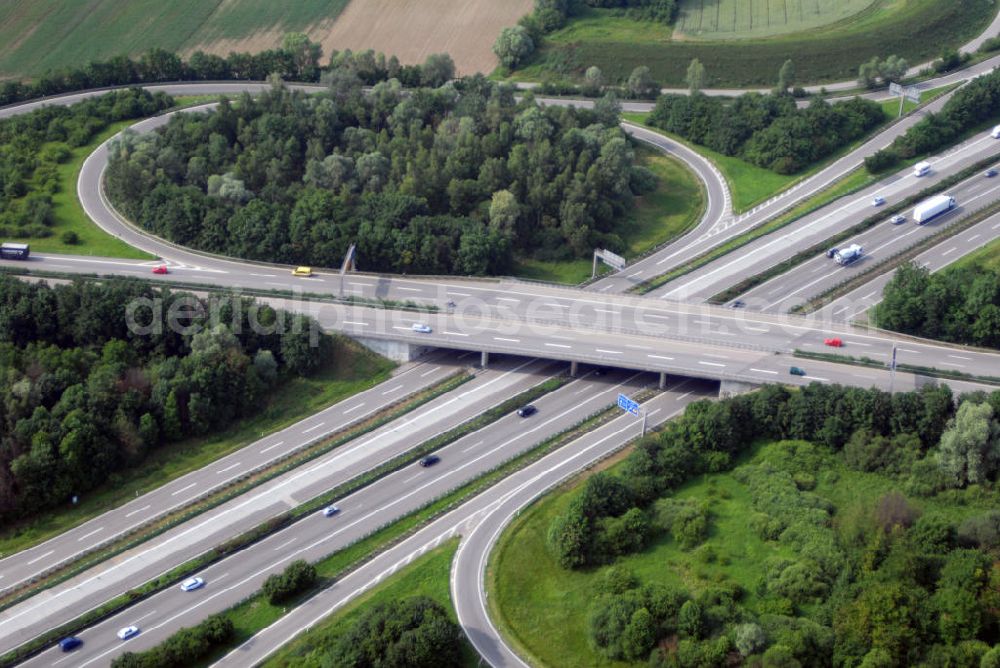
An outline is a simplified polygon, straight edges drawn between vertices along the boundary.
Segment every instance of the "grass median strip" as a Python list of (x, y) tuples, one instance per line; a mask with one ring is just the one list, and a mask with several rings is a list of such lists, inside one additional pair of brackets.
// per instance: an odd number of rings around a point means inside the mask
[[(410, 464), (426, 454), (485, 426), (508, 414), (518, 407), (557, 389), (568, 381), (564, 376), (549, 379), (453, 429), (338, 486), (332, 490), (283, 514), (267, 520), (256, 527), (198, 556), (160, 576), (39, 637), (0, 657), (0, 666), (12, 665), (48, 647), (60, 638), (78, 631), (120, 611), (129, 605), (148, 597), (224, 557), (248, 546), (314, 512), (335, 500), (357, 491)], [(446, 382), (449, 391), (470, 377), (466, 376)], [(238, 494), (231, 493), (211, 507), (214, 507)], [(389, 421), (385, 420), (365, 430), (364, 434)], [(189, 519), (196, 513), (187, 513), (180, 521)], [(338, 443), (325, 449), (325, 453), (343, 443)], [(158, 528), (156, 536), (171, 527)], [(130, 544), (123, 547), (118, 553), (135, 545)], [(323, 453), (317, 453), (308, 459), (313, 459)], [(419, 403), (427, 403), (433, 396)], [(95, 565), (89, 562), (84, 568)], [(406, 412), (417, 407), (412, 405)]]
[[(4, 609), (72, 577), (189, 520), (278, 476), (329, 452), (402, 416), (457, 387), (473, 377), (461, 371), (425, 390), (403, 399), (364, 421), (323, 439), (288, 458), (274, 463), (274, 465), (217, 492), (193, 504), (157, 520), (140, 530), (53, 573), (30, 586), (17, 590), (1, 601)], [(245, 543), (250, 535), (255, 534), (256, 529), (205, 554), (214, 554), (213, 560), (227, 554)], [(154, 581), (176, 577), (174, 570)], [(269, 528), (268, 533), (283, 525), (279, 522)], [(140, 590), (145, 591), (146, 584)]]
[(939, 193), (976, 174), (986, 167), (995, 163), (995, 158), (982, 160), (954, 175), (945, 179), (898, 203), (886, 208), (843, 231), (835, 234), (758, 273), (711, 297), (707, 302), (715, 304), (724, 303), (741, 295), (767, 281), (785, 273), (825, 251), (829, 248), (862, 233), (883, 222), (890, 216), (906, 209), (932, 195)]
[[(608, 408), (599, 411), (572, 427), (446, 493), (417, 510), (374, 530), (367, 536), (333, 553), (315, 564), (320, 580), (316, 587), (281, 606), (273, 606), (259, 592), (222, 613), (234, 621), (236, 632), (232, 645), (220, 650), (198, 665), (210, 665), (230, 648), (240, 644), (276, 620), (287, 611), (346, 573), (356, 568), (380, 552), (395, 544), (500, 480), (617, 416), (616, 409)], [(204, 555), (177, 568), (151, 582), (63, 626), (0, 658), (0, 666), (9, 666), (47, 648), (60, 638), (96, 623), (133, 603), (157, 592), (237, 549), (241, 549), (290, 523), (290, 520), (280, 524), (273, 520), (229, 542), (224, 552), (211, 557)], [(323, 495), (296, 509), (298, 519), (355, 490), (342, 488)], [(557, 381), (560, 385), (567, 380), (559, 378), (548, 381), (526, 392), (544, 392)], [(523, 394), (507, 403), (518, 405), (533, 395)], [(414, 453), (406, 463), (411, 462), (420, 455)]]
[(645, 294), (694, 271), (725, 255), (734, 251), (764, 236), (787, 226), (816, 211), (840, 198), (854, 193), (870, 185), (876, 179), (859, 166), (846, 176), (815, 195), (803, 201), (789, 210), (765, 223), (739, 235), (728, 241), (697, 256), (691, 261), (671, 271), (636, 285), (629, 291), (640, 294)]
[(867, 283), (877, 276), (893, 270), (903, 263), (913, 259), (927, 250), (957, 235), (1000, 211), (1000, 202), (996, 202), (944, 228), (937, 234), (927, 237), (896, 253), (870, 266), (860, 273), (792, 308), (790, 313), (810, 313)]

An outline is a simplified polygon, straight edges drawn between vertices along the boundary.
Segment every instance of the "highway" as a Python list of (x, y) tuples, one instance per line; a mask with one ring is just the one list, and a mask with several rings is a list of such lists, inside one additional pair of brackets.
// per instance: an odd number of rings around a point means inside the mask
[[(589, 376), (574, 381), (535, 402), (539, 412), (527, 419), (512, 414), (437, 451), (442, 461), (427, 469), (414, 464), (336, 502), (341, 512), (332, 518), (317, 512), (197, 574), (207, 581), (204, 589), (186, 593), (173, 586), (80, 633), (85, 645), (67, 657), (56, 648), (29, 661), (27, 665), (71, 665), (77, 668), (92, 665), (106, 665), (113, 656), (125, 650), (141, 650), (162, 641), (181, 625), (188, 625), (212, 613), (226, 609), (259, 589), (266, 576), (279, 570), (295, 559), (314, 561), (371, 533), (375, 529), (403, 516), (550, 437), (571, 427), (588, 415), (613, 404), (619, 392), (632, 393), (657, 381), (654, 376), (614, 371), (600, 377)], [(139, 636), (123, 644), (114, 636), (117, 629), (133, 623), (143, 630)], [(405, 430), (406, 448), (426, 439), (426, 433)], [(297, 504), (322, 489), (316, 486), (296, 499)], [(691, 382), (691, 389), (713, 389), (714, 385)], [(555, 453), (564, 460), (571, 452), (567, 447)], [(639, 426), (632, 420), (633, 434)], [(0, 622), (6, 633), (7, 620)]]
[(336, 404), (286, 428), (268, 435), (216, 461), (204, 468), (182, 476), (123, 505), (108, 511), (43, 543), (0, 560), (0, 586), (4, 592), (39, 577), (66, 562), (75, 560), (164, 516), (188, 506), (211, 493), (243, 480), (254, 471), (272, 465), (293, 455), (309, 445), (367, 419), (382, 409), (441, 381), (461, 368), (454, 355), (439, 355), (427, 362), (408, 365), (385, 382)]
[(734, 252), (726, 255), (666, 284), (650, 294), (661, 298), (675, 300), (703, 301), (746, 278), (754, 275), (808, 247), (825, 240), (877, 212), (872, 203), (873, 196), (881, 195), (889, 205), (911, 196), (945, 177), (959, 172), (975, 162), (1000, 155), (1000, 142), (983, 132), (942, 155), (927, 159), (932, 164), (932, 173), (917, 178), (910, 167), (900, 170), (891, 176), (856, 193), (839, 199), (783, 228), (757, 239)]
[[(117, 556), (0, 613), (0, 654), (53, 627), (71, 620), (88, 610), (126, 590), (133, 588), (248, 530), (409, 451), (414, 447), (481, 414), (501, 402), (542, 382), (550, 375), (552, 364), (546, 361), (512, 358), (499, 361), (495, 368), (479, 373), (476, 378), (426, 404), (419, 410), (400, 418), (193, 518)], [(375, 487), (384, 488), (392, 484), (383, 479)]]
[[(889, 337), (799, 320), (756, 320), (720, 309), (696, 311), (666, 303), (608, 294), (682, 263), (690, 254), (713, 246), (753, 226), (822, 187), (821, 175), (828, 179), (852, 169), (850, 160), (860, 161), (859, 151), (872, 150), (881, 142), (887, 144), (911, 117), (785, 194), (738, 219), (731, 218), (724, 182), (712, 198), (712, 179), (702, 173), (710, 193), (710, 207), (695, 231), (612, 279), (594, 286), (596, 293), (582, 299), (579, 292), (516, 283), (460, 279), (426, 280), (350, 275), (341, 287), (339, 277), (322, 273), (314, 279), (293, 279), (284, 268), (211, 257), (181, 249), (139, 233), (116, 218), (99, 196), (99, 183), (104, 164), (99, 151), (88, 159), (77, 187), (86, 210), (99, 224), (130, 243), (164, 257), (173, 270), (168, 280), (210, 283), (214, 285), (349, 294), (389, 298), (416, 299), (446, 307), (445, 312), (419, 317), (434, 324), (433, 334), (423, 337), (410, 331), (413, 314), (322, 305), (317, 308), (323, 324), (357, 335), (458, 349), (535, 355), (542, 358), (589, 362), (634, 369), (757, 382), (785, 380), (801, 383), (812, 381), (883, 385), (888, 381), (877, 371), (809, 361), (805, 378), (787, 376), (790, 349), (815, 345), (826, 332), (856, 337), (856, 344), (880, 350), (892, 346)], [(43, 256), (38, 267), (71, 272), (147, 275), (153, 263)], [(913, 343), (912, 354), (942, 360), (957, 350), (943, 346)], [(999, 367), (996, 356), (970, 352), (973, 366)], [(933, 381), (897, 375), (896, 389)], [(164, 121), (159, 119), (147, 123), (146, 129)], [(456, 303), (454, 310), (446, 310), (448, 300)]]
[[(934, 272), (938, 271), (968, 254), (982, 248), (984, 244), (1000, 235), (1000, 214), (994, 214), (959, 234), (944, 240), (916, 256), (912, 261)], [(895, 269), (876, 276), (871, 280), (829, 303), (817, 312), (820, 318), (837, 320), (851, 321), (882, 300), (883, 289), (895, 273)]]
[[(890, 257), (919, 242), (941, 233), (951, 226), (1000, 200), (1000, 180), (976, 175), (950, 189), (946, 193), (956, 198), (957, 206), (921, 225), (914, 222), (912, 206), (901, 213), (907, 221), (894, 225), (888, 217), (876, 226), (856, 236), (837, 244), (841, 248), (859, 243), (865, 250), (861, 259), (846, 266), (839, 265), (824, 252), (794, 268), (748, 291), (738, 298), (749, 308), (769, 312), (785, 312), (806, 301), (869, 269), (873, 265)], [(990, 225), (987, 229), (968, 235), (961, 234), (957, 244), (969, 251), (998, 235)], [(846, 225), (859, 223), (865, 214), (859, 214), (846, 219)], [(867, 216), (873, 212), (869, 204)]]

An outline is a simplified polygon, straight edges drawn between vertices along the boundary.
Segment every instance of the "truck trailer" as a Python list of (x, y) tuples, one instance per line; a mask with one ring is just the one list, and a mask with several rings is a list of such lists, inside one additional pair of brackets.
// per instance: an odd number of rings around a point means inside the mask
[(956, 206), (956, 202), (954, 198), (948, 195), (937, 195), (922, 202), (915, 207), (913, 216), (914, 220), (917, 224), (922, 224), (934, 217), (952, 209)]
[(856, 261), (862, 257), (863, 253), (863, 247), (857, 244), (852, 244), (851, 246), (837, 250), (834, 256), (835, 261), (841, 265), (848, 265)]
[(30, 249), (28, 244), (4, 242), (0, 246), (0, 258), (12, 260), (27, 260), (29, 257)]

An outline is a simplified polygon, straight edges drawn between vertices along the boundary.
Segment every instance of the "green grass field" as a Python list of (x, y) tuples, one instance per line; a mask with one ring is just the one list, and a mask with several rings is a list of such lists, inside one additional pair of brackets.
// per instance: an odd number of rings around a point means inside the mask
[[(31, 245), (32, 251), (50, 252), (136, 259), (153, 259), (154, 256), (134, 248), (103, 231), (86, 216), (77, 198), (77, 180), (84, 161), (101, 143), (135, 121), (114, 123), (87, 145), (72, 149), (70, 159), (58, 166), (60, 189), (53, 197), (53, 210), (55, 222), (51, 228), (54, 235), (45, 238), (9, 239), (4, 241), (22, 241)], [(80, 243), (70, 245), (61, 241), (61, 235), (68, 231), (76, 232)]]
[[(546, 546), (546, 534), (552, 519), (564, 510), (582, 487), (580, 478), (571, 486), (558, 489), (521, 514), (503, 534), (491, 558), (487, 584), (492, 616), (508, 637), (533, 659), (530, 663), (552, 667), (615, 667), (633, 665), (601, 658), (588, 645), (586, 628), (590, 603), (608, 566), (584, 571), (568, 571), (557, 565)], [(728, 472), (703, 476), (682, 487), (674, 497), (707, 502), (711, 513), (710, 534), (702, 547), (685, 551), (669, 536), (661, 535), (641, 553), (618, 559), (617, 564), (633, 572), (641, 582), (657, 582), (681, 586), (692, 592), (720, 581), (731, 580), (741, 584), (746, 592), (743, 603), (750, 611), (765, 603), (757, 593), (765, 562), (772, 557), (795, 557), (786, 545), (761, 540), (749, 525), (750, 494), (746, 486)], [(856, 509), (873, 507), (877, 498), (899, 487), (897, 482), (880, 475), (849, 470), (837, 460), (817, 475), (816, 493), (836, 506), (835, 527), (841, 515), (849, 516)], [(947, 503), (938, 499), (910, 499), (914, 506), (945, 515), (955, 523), (984, 509), (971, 504)], [(768, 456), (768, 446), (759, 444), (745, 460), (753, 464)]]
[[(274, 31), (278, 37), (286, 31), (302, 31), (319, 22), (333, 19), (343, 10), (349, 0), (297, 0), (291, 3), (273, 2), (269, 0), (173, 0), (166, 2), (151, 0), (8, 0), (0, 5), (0, 73), (9, 76), (31, 76), (41, 74), (50, 69), (79, 64), (124, 53), (138, 54), (154, 46), (174, 51), (182, 51), (221, 40), (248, 38), (260, 32)], [(275, 47), (274, 43), (259, 48)]]
[(676, 32), (690, 38), (726, 39), (731, 38), (763, 37), (823, 27), (838, 22), (854, 19), (861, 12), (876, 9), (881, 3), (877, 0), (769, 0), (750, 2), (743, 0), (680, 0), (675, 27)]
[[(414, 596), (426, 596), (443, 605), (449, 612), (452, 619), (457, 619), (450, 596), (449, 583), (451, 563), (458, 546), (456, 538), (416, 559), (412, 563), (333, 614), (283, 648), (262, 665), (269, 668), (329, 665), (323, 662), (325, 654), (323, 649), (332, 645), (368, 610), (375, 605)], [(470, 667), (479, 666), (478, 655), (463, 635), (463, 664)]]
[[(820, 26), (810, 28), (804, 14), (802, 21), (783, 23), (795, 32), (786, 32), (776, 24), (750, 30), (749, 20), (717, 19), (712, 32), (705, 32), (698, 38), (680, 39), (668, 28), (628, 19), (610, 10), (589, 10), (546, 38), (546, 44), (513, 78), (538, 80), (553, 76), (577, 78), (592, 64), (601, 68), (607, 80), (622, 81), (639, 65), (649, 66), (655, 79), (666, 86), (684, 86), (685, 71), (693, 57), (705, 64), (708, 86), (773, 86), (782, 63), (789, 58), (796, 64), (796, 83), (818, 83), (855, 79), (859, 65), (873, 56), (901, 55), (913, 65), (934, 59), (946, 47), (957, 47), (984, 31), (998, 10), (997, 0), (876, 0), (847, 18), (836, 19), (837, 8), (856, 8), (866, 4), (865, 0), (786, 0), (753, 0), (758, 18), (766, 5), (768, 16), (778, 16), (780, 6), (831, 7)], [(685, 8), (701, 3), (705, 8), (750, 6), (750, 0), (685, 0)], [(684, 25), (691, 26), (688, 14), (681, 12)]]
[(36, 544), (80, 524), (105, 511), (201, 467), (260, 438), (265, 434), (281, 429), (330, 405), (371, 387), (387, 378), (393, 364), (348, 339), (338, 337), (335, 341), (334, 361), (326, 368), (309, 378), (297, 378), (283, 384), (253, 419), (243, 421), (218, 434), (175, 444), (151, 453), (140, 467), (113, 476), (105, 485), (82, 497), (80, 504), (73, 508), (47, 512), (20, 526), (6, 527), (0, 535), (0, 555), (8, 555)]
[[(620, 225), (621, 235), (627, 247), (623, 255), (629, 260), (650, 249), (680, 236), (697, 224), (705, 207), (704, 193), (696, 176), (679, 161), (660, 152), (640, 144), (635, 148), (637, 163), (650, 169), (658, 177), (658, 186), (655, 191), (637, 199), (635, 211)], [(523, 278), (575, 285), (591, 277), (592, 259), (584, 259), (561, 262), (545, 262), (523, 258), (516, 261), (514, 275)], [(609, 269), (599, 267), (599, 271), (605, 272)]]

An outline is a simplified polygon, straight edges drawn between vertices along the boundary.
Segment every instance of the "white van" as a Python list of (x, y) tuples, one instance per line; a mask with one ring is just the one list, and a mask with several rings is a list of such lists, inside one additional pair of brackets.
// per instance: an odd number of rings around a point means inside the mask
[(931, 169), (931, 164), (925, 161), (917, 163), (914, 167), (914, 176), (919, 177), (925, 175), (929, 173)]
[(991, 136), (994, 138), (1000, 138), (1000, 125), (996, 125), (991, 132)]

